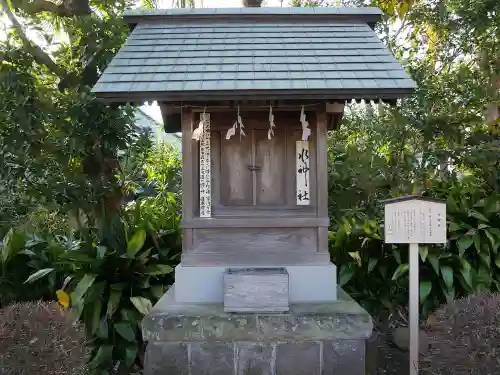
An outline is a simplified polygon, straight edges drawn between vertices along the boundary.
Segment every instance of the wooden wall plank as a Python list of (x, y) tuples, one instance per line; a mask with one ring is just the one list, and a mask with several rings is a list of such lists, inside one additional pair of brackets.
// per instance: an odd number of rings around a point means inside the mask
[(252, 228), (219, 228), (215, 229), (194, 229), (193, 248), (195, 252), (213, 252), (232, 253), (237, 254), (243, 252), (276, 252), (286, 254), (294, 252), (307, 253), (314, 254), (317, 250), (317, 231), (313, 228), (262, 228), (257, 231)]
[[(220, 187), (221, 173), (221, 136), (220, 132), (212, 131), (211, 138), (211, 159), (212, 193), (212, 210), (220, 204), (220, 193), (221, 185)], [(214, 212), (211, 213), (214, 214)]]
[(282, 217), (278, 220), (268, 217), (238, 217), (218, 218), (214, 217), (210, 220), (206, 220), (199, 218), (194, 218), (190, 220), (183, 219), (181, 224), (182, 228), (303, 228), (328, 227), (329, 223), (328, 218), (319, 218), (312, 216), (304, 217)]
[(240, 138), (238, 134), (227, 140), (222, 138), (221, 146), (222, 150), (221, 155), (221, 203), (227, 205), (252, 205), (253, 198), (252, 179), (252, 173), (248, 167), (252, 163), (251, 142), (251, 138), (248, 136)]
[(269, 141), (267, 131), (263, 130), (254, 131), (255, 137), (255, 165), (260, 168), (255, 172), (256, 182), (256, 205), (284, 205), (286, 202), (286, 194), (284, 193), (286, 189), (285, 180), (286, 172), (285, 131), (275, 131), (275, 134)]
[(318, 253), (304, 253), (298, 252), (285, 254), (278, 252), (262, 252), (258, 253), (252, 252), (244, 252), (228, 254), (224, 253), (199, 253), (191, 252), (182, 254), (182, 264), (185, 266), (213, 266), (234, 267), (238, 266), (246, 267), (263, 266), (267, 267), (271, 265), (279, 266), (300, 265), (322, 265), (329, 264), (330, 260), (328, 254)]

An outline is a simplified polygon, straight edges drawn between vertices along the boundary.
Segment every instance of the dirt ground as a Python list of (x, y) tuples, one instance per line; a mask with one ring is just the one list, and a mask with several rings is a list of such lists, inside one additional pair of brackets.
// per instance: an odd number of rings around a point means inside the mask
[(385, 334), (380, 333), (376, 345), (378, 350), (377, 353), (377, 375), (409, 375), (409, 356), (408, 352), (403, 351), (398, 348), (389, 345)]

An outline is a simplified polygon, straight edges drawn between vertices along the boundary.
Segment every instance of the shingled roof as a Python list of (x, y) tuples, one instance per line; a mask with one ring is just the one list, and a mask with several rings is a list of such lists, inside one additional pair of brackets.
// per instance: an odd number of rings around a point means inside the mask
[(233, 100), (257, 98), (262, 99), (350, 99), (354, 98), (377, 99), (394, 99), (410, 94), (416, 86), (390, 52), (379, 39), (371, 27), (382, 17), (379, 9), (371, 8), (227, 8), (223, 9), (177, 9), (148, 11), (138, 10), (127, 11), (124, 17), (132, 29), (130, 36), (100, 78), (93, 90), (97, 97), (113, 101), (130, 101), (161, 100), (167, 102), (178, 102), (182, 100)]

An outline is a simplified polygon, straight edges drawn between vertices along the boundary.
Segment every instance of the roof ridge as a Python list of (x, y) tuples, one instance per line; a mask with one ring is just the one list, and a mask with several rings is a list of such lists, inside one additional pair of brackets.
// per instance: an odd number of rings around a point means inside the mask
[(373, 25), (380, 21), (383, 13), (379, 8), (371, 7), (344, 7), (340, 8), (330, 7), (260, 7), (258, 8), (180, 8), (158, 9), (129, 9), (124, 12), (124, 20), (132, 27), (142, 22), (148, 22), (146, 23), (161, 21), (172, 23), (204, 22), (211, 23), (217, 22), (222, 20), (226, 22), (245, 22), (249, 20), (256, 22), (272, 20), (273, 23), (293, 20), (297, 20), (303, 22), (307, 20), (316, 22), (353, 20), (364, 22)]

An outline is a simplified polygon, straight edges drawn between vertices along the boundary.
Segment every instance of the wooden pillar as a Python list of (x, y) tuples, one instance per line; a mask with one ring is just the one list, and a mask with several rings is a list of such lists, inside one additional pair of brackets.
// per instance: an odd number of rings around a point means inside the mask
[[(182, 110), (182, 213), (184, 221), (190, 220), (194, 217), (196, 210), (193, 202), (198, 202), (198, 190), (197, 186), (198, 182), (198, 170), (196, 160), (198, 160), (198, 146), (195, 140), (192, 139), (192, 133), (194, 129), (193, 113), (189, 108)], [(183, 236), (182, 249), (184, 253), (193, 247), (193, 228), (183, 228)]]
[[(317, 216), (320, 218), (328, 218), (328, 184), (327, 149), (326, 145), (327, 139), (327, 116), (325, 110), (320, 110), (316, 112), (317, 125), (316, 144), (316, 160), (317, 196)], [(328, 252), (328, 227), (322, 226), (318, 228), (318, 252)]]

